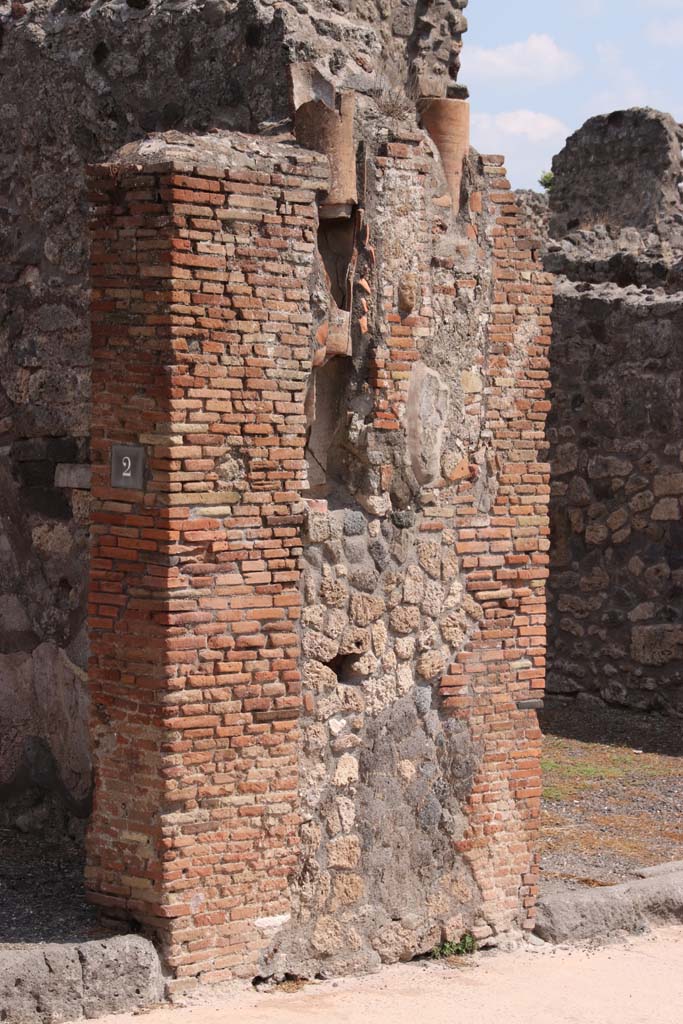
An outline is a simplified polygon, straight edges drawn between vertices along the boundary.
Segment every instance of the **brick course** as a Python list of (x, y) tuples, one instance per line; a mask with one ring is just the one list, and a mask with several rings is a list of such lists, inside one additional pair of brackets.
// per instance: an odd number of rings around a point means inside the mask
[(469, 649), (463, 651), (440, 684), (446, 710), (470, 722), (485, 751), (468, 807), (469, 829), (460, 847), (472, 864), (482, 890), (484, 916), (495, 922), (521, 911), (523, 929), (533, 929), (538, 867), (535, 855), (541, 799), (540, 734), (535, 710), (540, 704), (544, 693), (546, 640), (545, 583), (548, 576), (549, 528), (548, 522), (549, 466), (539, 459), (544, 446), (551, 332), (552, 280), (537, 259), (531, 230), (522, 218), (499, 157), (484, 157), (493, 225), (493, 301), (488, 329), (487, 375), (482, 397), (499, 484), (495, 503), (486, 517), (475, 506), (472, 481), (459, 484), (458, 523), (460, 536), (474, 538), (455, 545), (462, 556), (468, 590), (483, 612), (481, 628)]

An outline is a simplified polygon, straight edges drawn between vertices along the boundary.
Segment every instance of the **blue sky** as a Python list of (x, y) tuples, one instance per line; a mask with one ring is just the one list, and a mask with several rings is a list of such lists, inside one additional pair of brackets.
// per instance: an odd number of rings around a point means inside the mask
[(591, 116), (631, 106), (654, 106), (683, 120), (683, 0), (470, 0), (467, 12), (470, 27), (465, 37), (460, 81), (469, 86), (471, 95), (473, 145), (482, 152), (505, 154), (513, 187), (535, 187), (540, 172), (550, 168), (552, 156), (562, 148), (565, 138)]

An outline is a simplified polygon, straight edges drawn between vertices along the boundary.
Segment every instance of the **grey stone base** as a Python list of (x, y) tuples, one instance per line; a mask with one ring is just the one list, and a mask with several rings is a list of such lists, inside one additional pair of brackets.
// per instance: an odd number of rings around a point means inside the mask
[(159, 958), (152, 943), (138, 936), (127, 935), (80, 943), (0, 946), (0, 1020), (5, 1024), (53, 1024), (149, 1007), (162, 1001), (164, 997), (164, 983)]
[(673, 923), (683, 924), (683, 872), (680, 861), (668, 865), (662, 865), (655, 869), (643, 869), (642, 878), (612, 886), (582, 890), (559, 890), (543, 895), (539, 901), (535, 933), (543, 940), (556, 944), (604, 940), (620, 932), (639, 933), (656, 924)]

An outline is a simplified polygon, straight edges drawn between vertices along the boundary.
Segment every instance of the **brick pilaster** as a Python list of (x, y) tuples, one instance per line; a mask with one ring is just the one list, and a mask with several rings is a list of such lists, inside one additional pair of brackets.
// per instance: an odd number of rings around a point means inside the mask
[(478, 511), (470, 482), (460, 484), (458, 551), (466, 577), (468, 590), (482, 611), (482, 621), (475, 639), (450, 668), (441, 685), (445, 710), (468, 721), (483, 754), (468, 806), (468, 830), (459, 847), (471, 863), (483, 895), (482, 916), (496, 926), (514, 917), (526, 929), (533, 928), (538, 878), (536, 858), (541, 798), (540, 733), (536, 713), (544, 695), (546, 640), (545, 584), (548, 576), (549, 526), (549, 466), (541, 461), (550, 383), (548, 353), (551, 337), (552, 282), (534, 251), (534, 244), (506, 178), (502, 157), (483, 157), (488, 188), (483, 197), (490, 217), (489, 242), (492, 248), (493, 291), (489, 317), (484, 407), (498, 482), (497, 496), (489, 513)]
[[(232, 138), (223, 151), (213, 138), (216, 166), (198, 168), (186, 154), (156, 153), (154, 163), (127, 158), (92, 172), (93, 392), (92, 446), (94, 502), (89, 620), (91, 651), (90, 674), (96, 791), (88, 842), (87, 885), (91, 898), (114, 917), (135, 918), (160, 937), (168, 964), (179, 979), (252, 973), (267, 932), (267, 919), (288, 913), (287, 876), (297, 858), (297, 748), (300, 689), (298, 662), (300, 489), (304, 473), (304, 392), (310, 369), (311, 318), (307, 283), (315, 251), (316, 191), (325, 187), (326, 161), (299, 149)], [(113, 444), (142, 446), (147, 476), (142, 490), (122, 490), (111, 486), (110, 465)]]

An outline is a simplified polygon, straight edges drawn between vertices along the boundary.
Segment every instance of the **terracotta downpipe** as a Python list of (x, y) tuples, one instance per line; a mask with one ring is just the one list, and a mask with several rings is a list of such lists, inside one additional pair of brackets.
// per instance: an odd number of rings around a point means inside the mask
[(350, 92), (335, 95), (335, 105), (331, 107), (321, 99), (314, 99), (304, 103), (296, 110), (294, 119), (296, 140), (302, 145), (327, 155), (330, 161), (331, 179), (330, 192), (321, 205), (320, 213), (322, 218), (349, 216), (357, 200), (356, 169), (356, 159), (353, 133), (355, 102), (355, 93)]
[(439, 152), (450, 191), (453, 209), (456, 214), (460, 208), (460, 194), (464, 162), (470, 147), (470, 106), (467, 100), (447, 98), (426, 98), (420, 101), (419, 110), (422, 124), (434, 142)]

